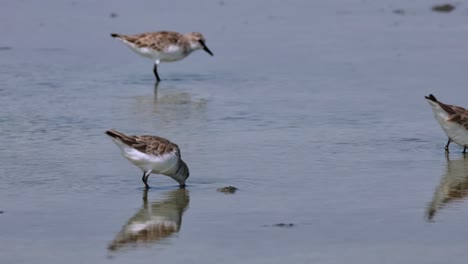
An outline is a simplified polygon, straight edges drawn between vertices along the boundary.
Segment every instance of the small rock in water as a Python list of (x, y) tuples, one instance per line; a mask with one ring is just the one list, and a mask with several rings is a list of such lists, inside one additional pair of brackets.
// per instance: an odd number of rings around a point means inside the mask
[(404, 15), (405, 14), (405, 10), (401, 9), (397, 9), (393, 10), (393, 13), (401, 15)]
[(436, 12), (448, 12), (446, 13), (453, 11), (455, 8), (456, 7), (450, 4), (442, 4), (440, 5), (436, 5), (432, 7), (432, 10)]
[(111, 12), (110, 15), (111, 18), (115, 18), (119, 15), (117, 13), (113, 12)]
[(218, 192), (229, 193), (234, 193), (239, 189), (233, 186), (225, 186), (227, 187), (218, 188), (217, 190)]
[(292, 227), (295, 225), (292, 223), (277, 223), (279, 224), (275, 224), (272, 226), (279, 227)]
[(3, 214), (4, 212), (5, 211), (0, 211), (0, 214)]

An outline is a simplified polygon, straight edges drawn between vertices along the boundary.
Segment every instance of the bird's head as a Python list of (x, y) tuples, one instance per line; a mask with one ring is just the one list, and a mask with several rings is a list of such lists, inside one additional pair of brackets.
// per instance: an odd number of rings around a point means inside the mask
[(186, 35), (189, 41), (191, 49), (194, 50), (202, 49), (212, 56), (213, 56), (213, 54), (206, 45), (206, 41), (204, 37), (201, 33), (197, 32), (191, 32)]

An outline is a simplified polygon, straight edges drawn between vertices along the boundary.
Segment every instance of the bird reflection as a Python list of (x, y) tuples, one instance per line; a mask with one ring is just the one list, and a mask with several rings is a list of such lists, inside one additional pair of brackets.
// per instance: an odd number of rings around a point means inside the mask
[(455, 160), (450, 160), (447, 155), (447, 167), (446, 172), (439, 184), (427, 209), (426, 214), (428, 220), (432, 220), (437, 212), (448, 204), (454, 202), (461, 201), (468, 196), (468, 159), (465, 154), (462, 158)]
[(153, 243), (158, 243), (168, 238), (179, 231), (181, 226), (182, 216), (184, 212), (187, 208), (189, 203), (189, 192), (185, 189), (178, 189), (167, 193), (165, 199), (148, 203), (147, 196), (147, 189), (143, 193), (143, 207), (132, 217), (127, 222), (109, 245), (108, 248), (111, 251), (116, 251), (128, 247), (136, 247)]
[(157, 103), (158, 96), (158, 92), (159, 82), (155, 82), (154, 87), (154, 102)]

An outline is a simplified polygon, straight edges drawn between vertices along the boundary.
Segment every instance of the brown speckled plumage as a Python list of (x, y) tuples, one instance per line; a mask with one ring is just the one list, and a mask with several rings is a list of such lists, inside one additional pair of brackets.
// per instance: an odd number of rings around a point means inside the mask
[(127, 145), (141, 152), (152, 155), (159, 156), (170, 153), (175, 152), (176, 155), (180, 157), (180, 151), (179, 146), (175, 144), (166, 139), (157, 136), (145, 135), (138, 136), (134, 135), (126, 135), (115, 130), (106, 131), (106, 134), (114, 138), (117, 138)]
[(177, 32), (161, 31), (159, 32), (154, 32), (144, 33), (133, 35), (119, 35), (119, 37), (125, 40), (134, 44), (139, 47), (148, 47), (157, 50), (162, 51), (170, 45), (180, 45), (183, 39), (183, 35)]
[(464, 127), (464, 128), (468, 130), (468, 113), (464, 113), (466, 114), (454, 114), (450, 117), (449, 121), (457, 123)]
[(146, 188), (150, 188), (147, 182), (150, 174), (162, 174), (170, 177), (179, 183), (181, 187), (185, 187), (185, 182), (189, 175), (189, 170), (187, 165), (181, 158), (180, 148), (175, 144), (166, 139), (157, 136), (145, 135), (138, 136), (132, 135), (126, 135), (115, 130), (109, 130), (105, 133), (112, 138), (114, 143), (120, 148), (124, 157), (143, 171), (142, 181), (144, 182)]
[(436, 103), (445, 111), (449, 114), (449, 117), (447, 121), (449, 121), (457, 123), (464, 127), (464, 128), (468, 130), (468, 110), (462, 107), (454, 105), (451, 105), (445, 104), (437, 100), (433, 95), (431, 95), (424, 97), (427, 99), (432, 101)]
[(448, 138), (448, 140), (445, 146), (445, 152), (449, 154), (449, 146), (451, 142), (453, 142), (463, 147), (463, 153), (467, 154), (468, 144), (468, 110), (462, 107), (453, 105), (449, 105), (438, 101), (434, 95), (430, 94), (429, 96), (425, 96), (425, 98), (429, 103), (432, 108), (435, 117), (439, 124), (446, 134)]
[(117, 37), (134, 44), (140, 48), (150, 48), (159, 51), (163, 51), (167, 49), (170, 45), (175, 45), (180, 46), (188, 52), (189, 48), (189, 40), (192, 38), (206, 42), (202, 34), (197, 32), (190, 33), (186, 35), (181, 34), (177, 32), (169, 31), (160, 31), (158, 32), (150, 32), (132, 35), (114, 34), (116, 33), (111, 34), (112, 37)]
[(149, 58), (154, 60), (153, 72), (158, 82), (161, 80), (158, 71), (158, 65), (162, 62), (172, 62), (182, 60), (194, 51), (202, 49), (212, 56), (213, 54), (206, 45), (206, 41), (202, 34), (198, 32), (192, 32), (184, 35), (177, 32), (169, 31), (160, 31), (158, 32), (152, 32), (130, 35), (111, 33), (111, 37), (121, 40), (125, 45), (138, 54), (144, 57)]

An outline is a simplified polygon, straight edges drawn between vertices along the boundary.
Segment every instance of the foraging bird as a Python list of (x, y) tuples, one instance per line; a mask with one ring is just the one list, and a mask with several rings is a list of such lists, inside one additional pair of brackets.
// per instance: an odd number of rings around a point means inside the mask
[(202, 49), (212, 56), (213, 54), (206, 45), (206, 41), (202, 33), (194, 32), (183, 35), (177, 32), (167, 31), (161, 31), (159, 32), (154, 32), (131, 35), (127, 35), (112, 33), (111, 37), (119, 39), (133, 51), (140, 55), (154, 60), (153, 72), (158, 82), (161, 81), (157, 69), (158, 65), (162, 62), (171, 62), (180, 60), (186, 57), (194, 51), (197, 50)]
[(453, 142), (463, 147), (464, 147), (463, 153), (465, 153), (468, 146), (468, 112), (465, 108), (453, 105), (448, 105), (443, 103), (439, 101), (431, 94), (424, 97), (428, 101), (432, 108), (436, 119), (448, 137), (448, 141), (445, 147), (445, 150), (448, 154), (449, 150), (449, 144)]
[(185, 187), (185, 182), (189, 176), (189, 169), (185, 162), (181, 158), (180, 148), (175, 144), (166, 139), (160, 137), (147, 135), (135, 136), (129, 136), (115, 130), (109, 130), (105, 133), (110, 136), (115, 144), (120, 148), (124, 157), (143, 171), (142, 180), (148, 190), (149, 186), (147, 182), (150, 174), (161, 174), (170, 177), (179, 183), (181, 188)]

